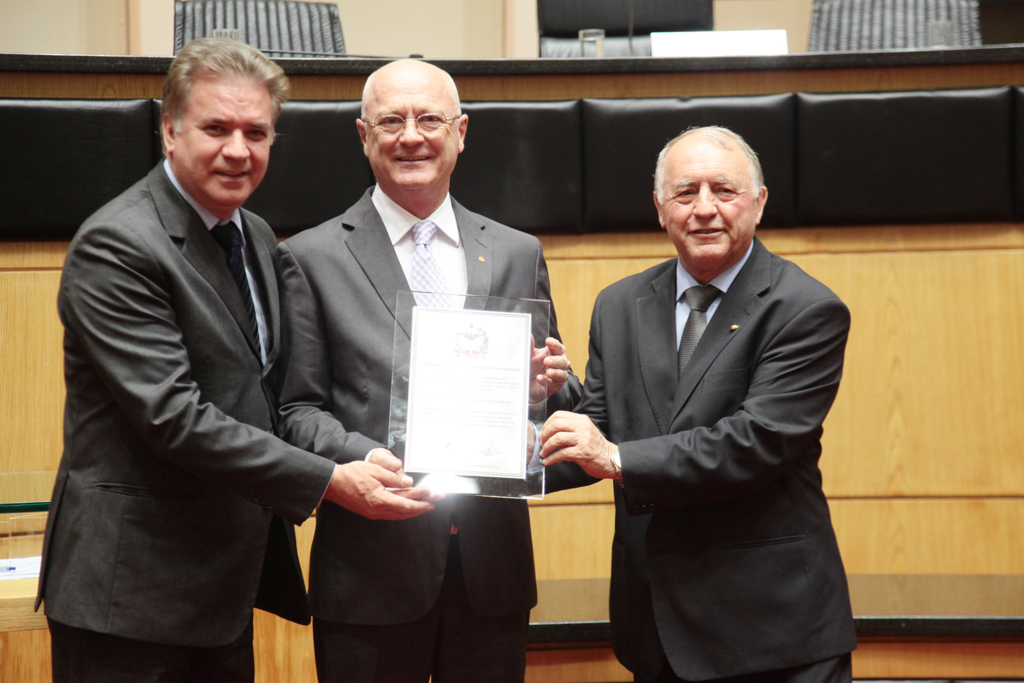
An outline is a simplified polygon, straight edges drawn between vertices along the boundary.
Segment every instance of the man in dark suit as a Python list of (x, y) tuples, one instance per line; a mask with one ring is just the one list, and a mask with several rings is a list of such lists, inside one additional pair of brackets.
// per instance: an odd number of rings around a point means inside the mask
[(768, 197), (756, 156), (739, 136), (722, 128), (692, 129), (669, 143), (658, 158), (655, 199), (661, 223), (675, 244), (679, 257), (619, 282), (600, 293), (593, 312), (584, 397), (576, 413), (555, 413), (540, 433), (545, 464), (574, 460), (592, 477), (617, 480), (610, 611), (616, 655), (639, 681), (713, 680), (841, 683), (850, 679), (850, 652), (856, 645), (846, 580), (818, 470), (822, 424), (838, 391), (849, 324), (849, 311), (832, 292), (791, 263), (769, 253), (753, 235)]
[[(399, 291), (423, 290), (416, 260), (429, 257), (434, 278), (444, 283), (431, 291), (516, 298), (550, 299), (547, 271), (539, 240), (466, 210), (449, 196), (449, 180), (464, 141), (469, 119), (462, 114), (455, 84), (445, 72), (421, 61), (403, 60), (382, 67), (367, 80), (358, 130), (378, 183), (342, 215), (284, 242), (278, 252), (284, 324), (283, 368), (280, 376), (283, 436), (292, 443), (339, 463), (369, 459), (391, 469), (401, 464), (386, 448), (389, 422), (396, 298)], [(320, 508), (311, 559), (310, 592), (318, 672), (321, 681), (407, 681), (443, 683), (523, 681), (528, 614), (536, 599), (529, 517), (526, 501), (451, 495), (432, 512), (408, 521), (369, 521), (331, 504)], [(552, 324), (553, 335), (534, 356), (535, 388), (557, 407), (571, 407), (581, 393)], [(433, 236), (419, 238), (425, 226)]]
[(181, 51), (171, 66), (164, 88), (162, 132), (166, 161), (84, 222), (67, 252), (58, 299), (58, 311), (65, 328), (65, 444), (51, 504), (37, 604), (44, 599), (51, 630), (54, 681), (188, 681), (253, 681), (252, 614), (253, 604), (308, 624), (309, 614), (290, 522), (301, 523), (324, 498), (373, 516), (399, 519), (432, 509), (431, 502), (413, 499), (424, 492), (388, 493), (383, 487), (409, 485), (407, 476), (367, 463), (339, 466), (274, 438), (276, 409), (267, 379), (279, 354), (280, 316), (273, 263), (274, 235), (261, 219), (239, 208), (264, 177), (276, 119), (289, 87), (282, 70), (254, 49), (232, 40), (198, 40)]

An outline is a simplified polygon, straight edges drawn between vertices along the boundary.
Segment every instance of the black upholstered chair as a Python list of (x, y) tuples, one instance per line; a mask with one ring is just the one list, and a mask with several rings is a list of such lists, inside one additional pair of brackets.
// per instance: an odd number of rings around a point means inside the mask
[(797, 94), (798, 223), (802, 225), (831, 225), (1008, 221), (1013, 219), (1014, 138), (1013, 93), (1008, 87), (949, 91), (845, 94)]
[(795, 95), (785, 94), (749, 97), (669, 98), (635, 99), (586, 99), (583, 105), (584, 233), (659, 231), (658, 215), (653, 200), (655, 162), (659, 152), (667, 142), (689, 127), (713, 125), (728, 127), (743, 136), (760, 157), (769, 199), (762, 221), (764, 227), (792, 226), (796, 217), (795, 176)]
[(193, 39), (214, 36), (217, 30), (238, 30), (238, 39), (263, 51), (271, 57), (308, 57), (345, 55), (345, 46), (336, 4), (330, 3), (304, 2), (286, 0), (175, 0), (175, 54)]
[(533, 234), (569, 234), (582, 232), (582, 164), (581, 101), (574, 100), (561, 102), (466, 102), (461, 107), (470, 118), (465, 150), (460, 156), (451, 180), (451, 194), (465, 207), (498, 221)]
[(88, 216), (146, 175), (159, 157), (153, 143), (152, 100), (66, 100), (0, 99), (0, 126), (13, 133), (0, 148), (0, 168), (4, 168), (4, 180), (0, 185), (0, 240), (68, 240)]
[(959, 47), (980, 46), (982, 42), (979, 20), (979, 0), (815, 0), (809, 42), (809, 51), (834, 51), (877, 50), (936, 47)]
[(355, 123), (360, 114), (360, 102), (295, 102), (286, 103), (275, 127), (277, 135), (273, 146), (266, 177), (244, 206), (265, 219), (280, 234), (292, 234), (317, 225), (340, 214), (357, 201), (374, 181), (372, 171), (363, 150)]
[[(712, 0), (537, 0), (540, 57), (583, 57), (578, 35), (579, 29), (605, 29), (604, 57), (651, 56), (650, 33), (664, 31), (713, 30)], [(632, 13), (633, 38), (630, 42), (629, 33)]]

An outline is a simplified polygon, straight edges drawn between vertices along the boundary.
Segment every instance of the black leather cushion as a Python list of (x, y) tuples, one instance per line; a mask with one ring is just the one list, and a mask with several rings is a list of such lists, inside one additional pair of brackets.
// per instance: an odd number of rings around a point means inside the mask
[(151, 152), (151, 100), (26, 100), (0, 99), (0, 128), (8, 133), (0, 148), (0, 165), (4, 176), (0, 186), (0, 240), (69, 240), (87, 217), (144, 176), (156, 162)]
[(872, 94), (798, 95), (799, 144), (798, 179), (799, 215), (801, 224), (868, 224), (1008, 220), (1012, 217), (1011, 176), (1011, 93), (1009, 87), (971, 90)]
[(556, 102), (462, 103), (463, 110), (469, 117), (465, 151), (460, 155), (451, 182), (451, 194), (467, 208), (495, 220), (530, 233), (578, 233), (582, 227), (580, 101)]
[(277, 137), (272, 148), (267, 175), (244, 206), (266, 220), (280, 234), (291, 234), (317, 225), (342, 213), (359, 199), (367, 187), (374, 183), (369, 163), (364, 154), (355, 122), (360, 112), (360, 102), (288, 102), (284, 106), (276, 127)]
[(1017, 88), (1014, 92), (1014, 110), (1015, 116), (1014, 139), (1015, 161), (1014, 216), (1017, 221), (1024, 220), (1024, 88)]
[(610, 100), (583, 100), (584, 153), (584, 223), (586, 232), (623, 232), (660, 230), (653, 200), (653, 176), (658, 153), (669, 140), (691, 126), (720, 125), (741, 135), (759, 155), (769, 195), (761, 226), (773, 227), (792, 225), (795, 214), (794, 183), (794, 97), (789, 94), (753, 97)]
[[(578, 30), (588, 28), (603, 28), (608, 35), (626, 35), (628, 30), (630, 3), (625, 0), (538, 0), (538, 27), (541, 36), (577, 37)], [(654, 31), (708, 30), (713, 28), (712, 0), (634, 0), (634, 34), (648, 34)]]

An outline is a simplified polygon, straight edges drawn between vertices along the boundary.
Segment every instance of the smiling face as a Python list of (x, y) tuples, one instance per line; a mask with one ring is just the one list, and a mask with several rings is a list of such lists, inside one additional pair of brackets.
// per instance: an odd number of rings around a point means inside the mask
[(165, 115), (162, 122), (162, 134), (167, 157), (176, 179), (190, 196), (220, 219), (225, 219), (246, 201), (264, 177), (269, 157), (273, 127), (273, 110), (270, 96), (265, 85), (236, 79), (203, 78), (194, 82), (181, 120), (177, 126)]
[(397, 115), (407, 120), (426, 113), (437, 113), (449, 118), (457, 116), (459, 109), (442, 71), (424, 62), (403, 60), (389, 64), (376, 72), (364, 100), (364, 116), (356, 124), (379, 187), (395, 202), (411, 213), (421, 218), (429, 216), (445, 198), (458, 155), (463, 151), (468, 119), (464, 114), (429, 135), (419, 131), (414, 120), (406, 121), (401, 133), (389, 136), (364, 121), (374, 121), (383, 115)]
[(755, 191), (749, 159), (736, 147), (725, 150), (714, 141), (700, 134), (693, 134), (680, 139), (670, 149), (665, 159), (663, 184), (655, 198), (661, 226), (669, 233), (684, 268), (698, 281), (705, 284), (739, 261), (750, 246), (767, 198), (767, 188)]

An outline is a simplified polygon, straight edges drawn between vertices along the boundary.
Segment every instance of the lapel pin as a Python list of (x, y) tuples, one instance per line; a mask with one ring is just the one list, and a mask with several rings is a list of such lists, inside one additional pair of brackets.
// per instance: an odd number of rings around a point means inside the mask
[(739, 325), (735, 324), (731, 326), (730, 331), (735, 331), (739, 329)]
[(478, 258), (480, 262), (485, 262), (485, 258), (483, 256), (479, 256)]

